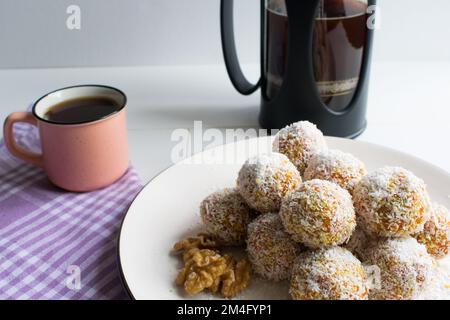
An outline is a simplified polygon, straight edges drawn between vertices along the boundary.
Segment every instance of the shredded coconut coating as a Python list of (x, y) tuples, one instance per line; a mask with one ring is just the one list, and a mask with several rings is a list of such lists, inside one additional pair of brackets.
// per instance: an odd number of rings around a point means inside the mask
[(346, 190), (331, 182), (320, 180), (311, 180), (303, 183), (298, 189), (287, 196), (283, 201), (280, 213), (283, 224), (286, 230), (292, 237), (296, 241), (302, 243), (311, 248), (320, 248), (324, 246), (329, 246), (340, 245), (348, 241), (352, 234), (356, 226), (356, 219), (351, 196)]
[(361, 225), (366, 232), (386, 237), (406, 237), (415, 233), (422, 231), (428, 215), (430, 199), (427, 192), (425, 183), (409, 171), (405, 169), (397, 167), (385, 167), (365, 176), (358, 184), (354, 190), (353, 197), (355, 209), (361, 221)]
[(281, 222), (279, 215), (274, 213), (269, 213), (259, 217), (250, 224), (248, 229), (247, 250), (249, 259), (252, 264), (254, 272), (266, 279), (277, 281), (288, 279), (294, 262), (301, 249), (299, 245), (293, 241), (285, 231)]
[(370, 293), (370, 298), (374, 300), (409, 300), (422, 293), (426, 288), (430, 282), (433, 266), (433, 260), (428, 253), (424, 245), (420, 244), (413, 238), (396, 238), (383, 240), (376, 246), (369, 250), (367, 263), (376, 266), (380, 269), (381, 283), (380, 288), (373, 288)]
[(369, 290), (366, 284), (366, 277), (364, 269), (360, 261), (352, 255), (352, 253), (345, 249), (340, 247), (332, 247), (304, 253), (299, 256), (293, 268), (290, 286), (290, 294), (294, 300), (367, 300), (369, 295)]
[(276, 136), (273, 145), (273, 149), (275, 152), (279, 152), (286, 155), (298, 169), (302, 176), (312, 156), (326, 149), (327, 145), (322, 132), (313, 124), (307, 121), (301, 121), (288, 126), (280, 131)]
[(371, 248), (377, 245), (380, 240), (380, 238), (376, 236), (371, 234), (367, 234), (358, 224), (349, 241), (343, 246), (348, 250), (354, 254), (357, 258), (363, 261), (367, 259), (367, 251)]
[(438, 204), (433, 204), (430, 211), (430, 215), (428, 220), (425, 224), (423, 231), (414, 235), (418, 242), (425, 245), (429, 254), (433, 255), (436, 258), (443, 258), (449, 253), (450, 243), (450, 214), (447, 208)]
[(215, 237), (222, 245), (241, 245), (245, 243), (248, 225), (251, 219), (251, 210), (236, 189), (229, 188), (213, 193), (203, 200), (200, 206), (200, 214), (203, 222), (206, 228), (207, 233)]
[(240, 170), (237, 181), (237, 186), (240, 193), (250, 207), (262, 213), (277, 212), (279, 211), (282, 199), (290, 192), (296, 189), (302, 180), (300, 175), (297, 169), (289, 160), (286, 156), (278, 153), (272, 153), (254, 157), (249, 159)]
[(351, 193), (352, 193), (356, 184), (360, 181), (362, 177), (366, 175), (366, 171), (364, 163), (352, 155), (338, 150), (326, 150), (317, 154), (312, 157), (304, 174), (305, 180), (319, 179), (334, 182)]

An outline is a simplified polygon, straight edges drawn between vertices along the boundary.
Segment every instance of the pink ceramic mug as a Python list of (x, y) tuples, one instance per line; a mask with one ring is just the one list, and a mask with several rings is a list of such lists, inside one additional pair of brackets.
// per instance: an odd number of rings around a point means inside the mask
[[(123, 92), (111, 87), (96, 85), (84, 85), (60, 89), (43, 96), (32, 106), (32, 112), (16, 112), (9, 115), (4, 124), (4, 140), (9, 151), (18, 158), (44, 169), (50, 181), (64, 189), (79, 192), (89, 191), (108, 186), (121, 177), (126, 171), (129, 165), (125, 108), (127, 99)], [(50, 121), (43, 116), (51, 107), (62, 102), (83, 97), (104, 97), (114, 100), (120, 107), (117, 111), (105, 117), (88, 122), (68, 124)], [(15, 141), (13, 134), (13, 124), (18, 122), (29, 123), (38, 127), (41, 142), (42, 154), (35, 154), (18, 146)]]

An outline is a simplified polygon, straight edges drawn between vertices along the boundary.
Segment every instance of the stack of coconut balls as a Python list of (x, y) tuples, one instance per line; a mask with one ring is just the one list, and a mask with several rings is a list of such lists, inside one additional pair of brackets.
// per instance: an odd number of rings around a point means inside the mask
[(386, 167), (367, 174), (364, 164), (352, 155), (341, 151), (328, 149), (322, 132), (309, 122), (299, 122), (287, 127), (279, 132), (274, 141), (274, 152), (249, 159), (243, 166), (238, 175), (236, 188), (215, 192), (201, 203), (201, 216), (208, 232), (226, 245), (246, 245), (249, 258), (255, 273), (266, 279), (275, 281), (290, 280), (290, 293), (293, 299), (412, 299), (418, 297), (429, 284), (434, 260), (447, 255), (450, 245), (450, 217), (447, 209), (439, 205), (431, 205), (424, 182), (409, 171), (398, 167)]

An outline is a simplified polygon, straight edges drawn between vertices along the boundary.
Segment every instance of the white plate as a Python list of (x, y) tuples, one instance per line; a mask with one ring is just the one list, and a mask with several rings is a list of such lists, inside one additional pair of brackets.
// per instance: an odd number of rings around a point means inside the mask
[[(210, 193), (221, 188), (234, 186), (237, 174), (243, 162), (252, 154), (270, 151), (271, 138), (260, 138), (227, 145), (206, 151), (171, 167), (152, 180), (141, 192), (133, 202), (123, 222), (119, 243), (119, 257), (124, 281), (133, 297), (137, 299), (178, 299), (189, 298), (175, 286), (174, 281), (180, 265), (179, 258), (170, 253), (173, 244), (184, 237), (194, 234), (200, 227), (198, 209), (200, 202)], [(329, 147), (351, 153), (365, 162), (367, 169), (371, 171), (386, 165), (402, 166), (412, 171), (427, 182), (432, 199), (450, 208), (450, 176), (447, 172), (421, 160), (397, 151), (369, 143), (337, 138), (327, 138)], [(256, 279), (240, 298), (245, 299), (288, 299), (286, 283), (273, 284)], [(193, 298), (212, 299), (212, 295), (200, 295)]]

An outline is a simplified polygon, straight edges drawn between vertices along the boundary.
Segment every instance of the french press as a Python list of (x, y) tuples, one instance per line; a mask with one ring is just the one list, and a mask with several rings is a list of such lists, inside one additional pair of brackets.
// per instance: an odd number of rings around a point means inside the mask
[(267, 129), (279, 129), (291, 123), (306, 119), (316, 124), (326, 135), (353, 138), (362, 133), (366, 126), (366, 113), (373, 34), (370, 21), (377, 0), (261, 0), (261, 78), (256, 84), (252, 84), (245, 78), (239, 64), (235, 47), (233, 21), (233, 0), (221, 0), (221, 24), (222, 44), (227, 71), (234, 86), (240, 94), (249, 95), (261, 88), (261, 108), (259, 118), (260, 125)]

